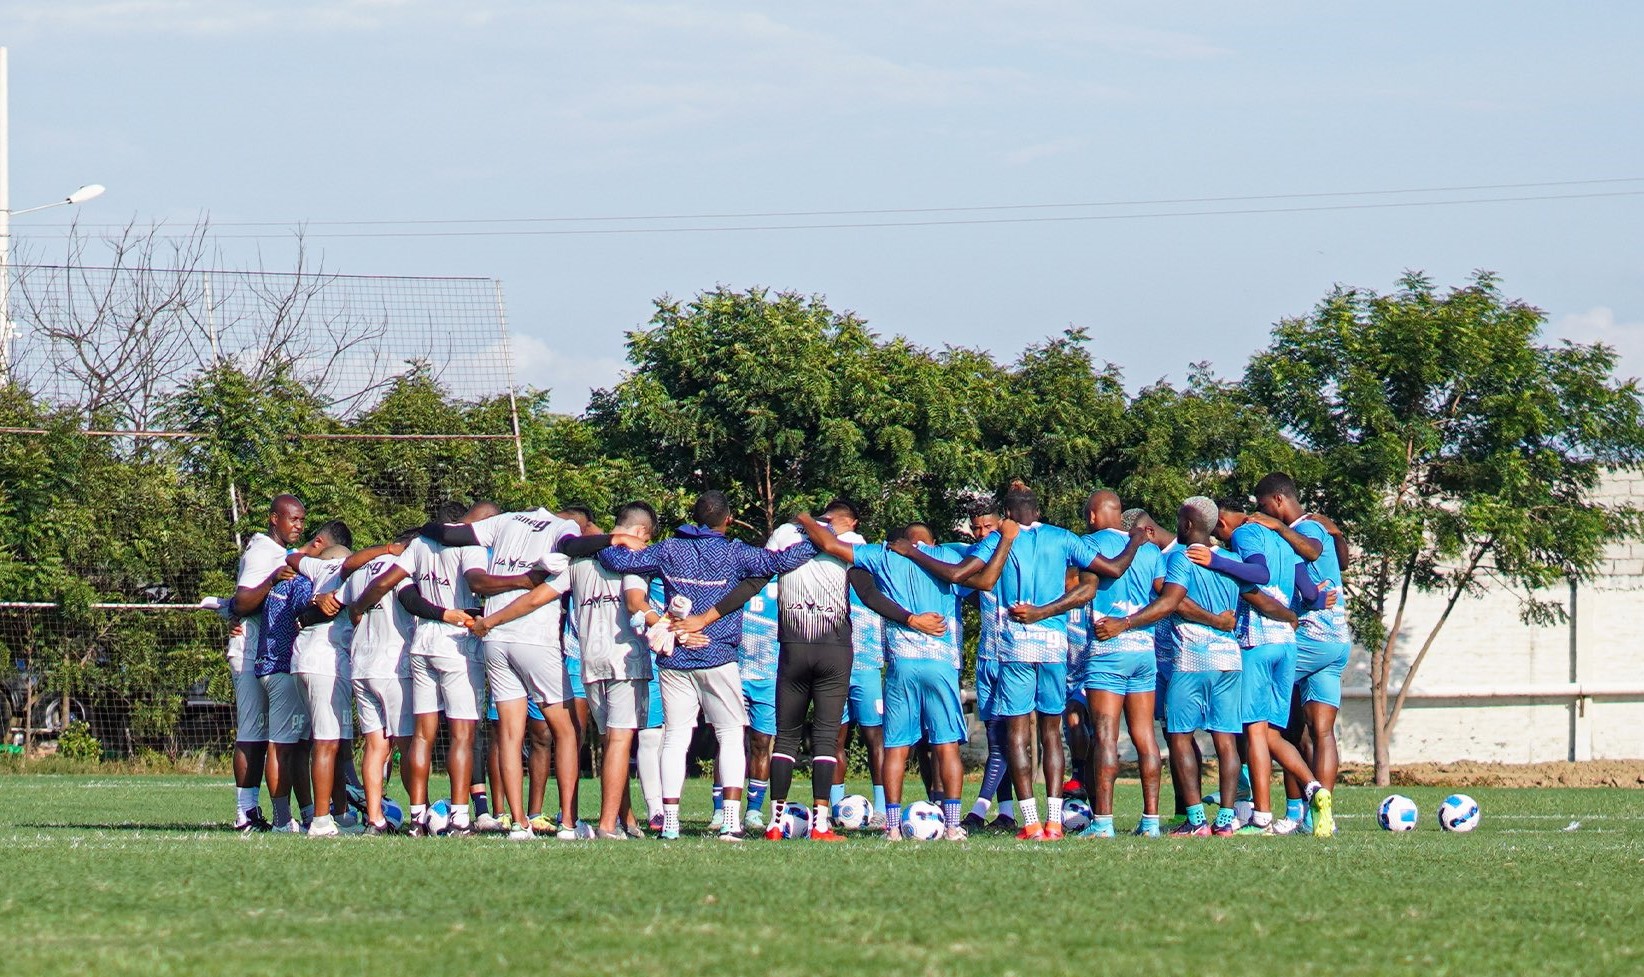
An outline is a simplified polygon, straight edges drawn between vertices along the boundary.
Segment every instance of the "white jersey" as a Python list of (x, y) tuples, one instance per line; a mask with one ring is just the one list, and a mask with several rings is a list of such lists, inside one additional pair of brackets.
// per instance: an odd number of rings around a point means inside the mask
[[(284, 562), (287, 552), (283, 546), (264, 533), (255, 533), (249, 541), (240, 559), (236, 579), (236, 587), (254, 588), (266, 581)], [(254, 656), (259, 641), (261, 618), (260, 611), (243, 619), (243, 635), (237, 640), (231, 639), (226, 653), (231, 667), (238, 668), (243, 664), (246, 650), (252, 648)]]
[[(364, 613), (353, 631), (350, 642), (351, 673), (353, 677), (365, 679), (390, 679), (408, 677), (410, 673), (408, 653), (415, 619), (397, 600), (399, 591), (410, 584), (410, 580), (402, 580), (372, 608)], [(379, 576), (398, 566), (396, 556), (384, 554), (366, 564), (349, 577), (343, 587), (342, 598), (345, 604), (353, 605)]]
[[(345, 657), (353, 629), (346, 611), (331, 620), (316, 626), (301, 628), (295, 640), (291, 668), (293, 674), (334, 675), (348, 674), (346, 662), (339, 662), (339, 658)], [(299, 562), (298, 572), (312, 581), (314, 597), (339, 591), (342, 585), (342, 559), (324, 560), (304, 556)]]
[(576, 560), (568, 571), (584, 682), (618, 679), (647, 680), (651, 679), (651, 655), (645, 638), (631, 630), (625, 595), (631, 589), (647, 594), (650, 582), (644, 577), (610, 571), (594, 558)]
[[(449, 547), (420, 536), (411, 542), (397, 559), (396, 564), (408, 573), (419, 592), (430, 603), (446, 609), (472, 609), (476, 603), (464, 574), (470, 569), (486, 569), (485, 549), (478, 546)], [(413, 656), (436, 658), (454, 658), (467, 656), (469, 630), (441, 621), (418, 618), (409, 652)]]
[[(851, 617), (846, 565), (832, 556), (820, 554), (778, 579), (778, 636), (784, 642), (838, 644), (849, 647), (851, 643)], [(804, 533), (793, 523), (785, 523), (772, 533), (764, 548), (773, 551), (784, 550), (805, 538)], [(852, 545), (865, 544), (866, 540), (856, 533), (844, 533), (839, 539)]]
[[(552, 575), (563, 573), (568, 567), (568, 559), (554, 550), (560, 540), (579, 535), (577, 523), (557, 517), (544, 508), (525, 512), (506, 513), (473, 523), (472, 527), (479, 545), (490, 549), (489, 572), (493, 575), (519, 575), (540, 567)], [(561, 625), (559, 601), (553, 601), (524, 616), (496, 627), (487, 634), (487, 640), (546, 646), (558, 644)], [(483, 607), (486, 614), (498, 613), (527, 591), (508, 591), (487, 598)]]

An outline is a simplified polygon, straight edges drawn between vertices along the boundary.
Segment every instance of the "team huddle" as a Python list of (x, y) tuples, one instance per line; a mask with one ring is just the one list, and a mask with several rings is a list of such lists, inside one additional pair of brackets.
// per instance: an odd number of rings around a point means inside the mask
[[(713, 731), (714, 810), (710, 829), (720, 838), (843, 840), (839, 827), (958, 841), (985, 827), (1028, 840), (1112, 836), (1121, 724), (1133, 745), (1144, 797), (1135, 835), (1332, 834), (1336, 715), (1351, 637), (1338, 600), (1348, 546), (1328, 518), (1304, 513), (1292, 479), (1273, 473), (1256, 485), (1256, 508), (1191, 497), (1175, 513), (1173, 534), (1108, 491), (1089, 497), (1084, 535), (1041, 522), (1036, 495), (1020, 483), (968, 516), (968, 540), (939, 543), (930, 525), (912, 522), (873, 544), (858, 533), (859, 511), (843, 499), (777, 528), (762, 548), (728, 537), (734, 516), (723, 492), (704, 492), (686, 523), (661, 540), (656, 512), (642, 501), (622, 506), (607, 534), (586, 510), (502, 512), (492, 505), (442, 506), (427, 524), (358, 551), (346, 524), (327, 522), (305, 540), (306, 510), (294, 496), (279, 496), (241, 557), (235, 594), (219, 610), (237, 623), (228, 653), (236, 697), (236, 828), (309, 834), (506, 835), (510, 838), (680, 838), (680, 804), (693, 740), (703, 723)], [(979, 796), (965, 813), (962, 608), (978, 602), (974, 703), (989, 745)], [(598, 817), (579, 819), (578, 781), (584, 735), (597, 736)], [(846, 795), (846, 749), (853, 733), (865, 748), (873, 795)], [(1163, 768), (1155, 723), (1162, 722), (1175, 798), (1175, 824), (1160, 826)], [(1214, 744), (1221, 790), (1202, 796), (1199, 732)], [(430, 771), (443, 735), (450, 796), (430, 803)], [(795, 770), (809, 751), (810, 801), (791, 800)], [(397, 750), (408, 810), (384, 796)], [(926, 798), (903, 807), (910, 759), (924, 780)], [(1271, 802), (1273, 763), (1282, 768), (1287, 809), (1276, 817)], [(549, 766), (558, 785), (558, 813), (544, 813)], [(274, 807), (271, 822), (259, 807), (264, 778)], [(1044, 809), (1034, 791), (1036, 761), (1044, 773)], [(630, 798), (636, 772), (645, 816)]]

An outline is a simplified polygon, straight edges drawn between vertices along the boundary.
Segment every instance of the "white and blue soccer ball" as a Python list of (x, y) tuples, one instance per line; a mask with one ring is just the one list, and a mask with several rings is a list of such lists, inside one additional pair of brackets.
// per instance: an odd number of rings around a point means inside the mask
[(902, 822), (903, 833), (916, 840), (923, 841), (935, 840), (944, 834), (946, 827), (945, 821), (941, 807), (928, 801), (918, 801), (908, 806), (904, 812)]
[(1441, 803), (1438, 814), (1440, 827), (1449, 832), (1463, 833), (1473, 830), (1480, 822), (1481, 812), (1478, 803), (1470, 796), (1463, 794), (1451, 794)]
[(851, 795), (842, 799), (834, 810), (833, 816), (840, 826), (849, 830), (859, 830), (865, 827), (871, 815), (872, 809), (868, 799), (862, 795)]
[(382, 809), (386, 823), (394, 830), (400, 830), (404, 823), (404, 810), (397, 802), (386, 796), (382, 800)]
[(1393, 794), (1383, 799), (1379, 806), (1377, 813), (1378, 824), (1385, 830), (1396, 832), (1410, 831), (1416, 828), (1419, 822), (1419, 809), (1415, 801), (1405, 795)]
[(1094, 816), (1093, 808), (1083, 800), (1071, 799), (1063, 801), (1062, 810), (1062, 823), (1065, 830), (1073, 832), (1081, 831), (1089, 825)]
[(439, 835), (449, 826), (451, 803), (449, 799), (442, 798), (431, 803), (425, 812), (425, 823), (430, 835)]
[(803, 804), (790, 804), (785, 807), (780, 823), (783, 839), (804, 839), (809, 837), (811, 819), (809, 810)]

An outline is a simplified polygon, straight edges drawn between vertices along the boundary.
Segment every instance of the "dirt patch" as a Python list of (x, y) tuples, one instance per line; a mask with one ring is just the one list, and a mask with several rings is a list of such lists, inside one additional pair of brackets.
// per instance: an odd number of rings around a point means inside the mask
[[(1644, 789), (1644, 760), (1596, 760), (1584, 762), (1556, 762), (1533, 764), (1502, 764), (1465, 761), (1445, 764), (1431, 763), (1394, 765), (1391, 772), (1392, 785), (1417, 786), (1491, 787), (1599, 787)], [(1373, 784), (1373, 768), (1368, 765), (1343, 765), (1339, 776), (1340, 782), (1355, 785)]]

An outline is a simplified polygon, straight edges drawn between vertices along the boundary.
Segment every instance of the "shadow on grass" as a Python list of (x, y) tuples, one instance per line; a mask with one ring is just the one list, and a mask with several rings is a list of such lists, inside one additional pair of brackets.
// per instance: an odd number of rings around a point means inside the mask
[(201, 832), (231, 834), (239, 833), (233, 826), (221, 823), (147, 822), (127, 822), (19, 822), (16, 827), (23, 828), (121, 831), (154, 831)]

